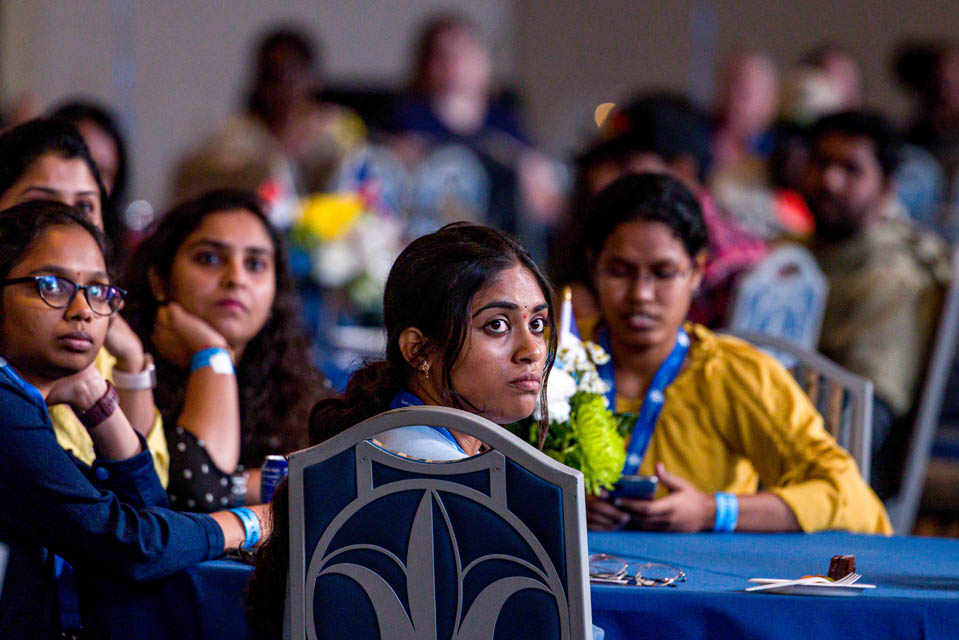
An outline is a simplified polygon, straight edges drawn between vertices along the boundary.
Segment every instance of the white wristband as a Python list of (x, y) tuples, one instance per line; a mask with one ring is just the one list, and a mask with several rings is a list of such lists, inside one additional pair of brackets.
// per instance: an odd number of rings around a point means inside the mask
[(157, 382), (156, 369), (151, 354), (144, 354), (144, 360), (145, 366), (141, 372), (132, 374), (121, 371), (114, 366), (112, 374), (114, 386), (119, 390), (128, 391), (155, 389)]

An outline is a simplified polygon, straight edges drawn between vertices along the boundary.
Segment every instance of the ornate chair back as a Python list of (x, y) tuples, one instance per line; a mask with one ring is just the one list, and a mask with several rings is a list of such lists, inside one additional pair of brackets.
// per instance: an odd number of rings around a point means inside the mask
[[(365, 421), (319, 445), (293, 454), (290, 459), (290, 534), (289, 620), (291, 638), (476, 639), (530, 637), (580, 640), (592, 636), (588, 578), (583, 475), (556, 462), (494, 423), (464, 411), (439, 407), (412, 407), (389, 411)], [(371, 442), (376, 435), (393, 428), (417, 425), (441, 426), (474, 436), (491, 447), (479, 455), (451, 462), (426, 462), (398, 455)]]
[(729, 331), (729, 333), (773, 354), (778, 353), (787, 355), (793, 364), (787, 367), (823, 417), (827, 429), (854, 458), (864, 479), (868, 482), (870, 473), (873, 396), (873, 383), (846, 370), (819, 353), (805, 349), (782, 339), (753, 332)]
[[(800, 245), (788, 244), (776, 248), (739, 283), (731, 309), (729, 329), (736, 332), (744, 331), (774, 336), (810, 350), (816, 350), (828, 291), (828, 285), (812, 254)], [(788, 360), (783, 363), (788, 367), (794, 364)], [(781, 353), (776, 354), (782, 361)]]

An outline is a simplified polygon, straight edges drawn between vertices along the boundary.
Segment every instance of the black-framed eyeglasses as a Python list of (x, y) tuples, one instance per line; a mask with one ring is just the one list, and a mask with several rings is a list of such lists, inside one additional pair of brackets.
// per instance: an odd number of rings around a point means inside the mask
[(120, 309), (127, 292), (115, 286), (99, 283), (80, 285), (66, 278), (49, 275), (42, 275), (8, 279), (3, 281), (0, 286), (5, 286), (24, 283), (34, 283), (42, 300), (51, 307), (59, 309), (70, 307), (78, 291), (82, 290), (89, 306), (94, 313), (103, 316), (110, 316)]

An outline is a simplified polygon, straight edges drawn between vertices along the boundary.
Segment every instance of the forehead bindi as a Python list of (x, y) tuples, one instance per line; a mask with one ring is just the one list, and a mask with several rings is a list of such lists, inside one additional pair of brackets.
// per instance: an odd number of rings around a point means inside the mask
[(34, 243), (32, 248), (24, 255), (11, 272), (10, 278), (56, 271), (53, 275), (59, 275), (83, 282), (91, 278), (102, 279), (106, 276), (106, 266), (98, 245), (84, 229), (74, 226), (59, 226), (51, 228), (40, 236)]
[(544, 311), (549, 307), (537, 280), (529, 270), (524, 267), (514, 267), (504, 271), (492, 282), (475, 296), (471, 306), (472, 314), (475, 316), (488, 310), (519, 313), (526, 317)]

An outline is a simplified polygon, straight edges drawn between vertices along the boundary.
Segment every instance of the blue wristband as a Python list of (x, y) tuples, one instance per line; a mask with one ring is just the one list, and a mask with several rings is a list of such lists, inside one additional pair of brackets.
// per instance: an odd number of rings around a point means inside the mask
[(192, 356), (189, 371), (192, 373), (201, 368), (208, 366), (217, 374), (234, 374), (235, 372), (229, 352), (225, 349), (218, 347), (213, 347), (198, 351)]
[(228, 510), (239, 517), (243, 525), (245, 533), (245, 540), (240, 546), (241, 549), (251, 549), (256, 545), (260, 538), (261, 534), (261, 525), (258, 517), (252, 510), (247, 507), (232, 508)]
[(730, 532), (735, 531), (738, 521), (738, 499), (736, 495), (729, 493), (720, 493), (715, 493), (716, 507), (715, 523), (713, 529), (715, 532)]

